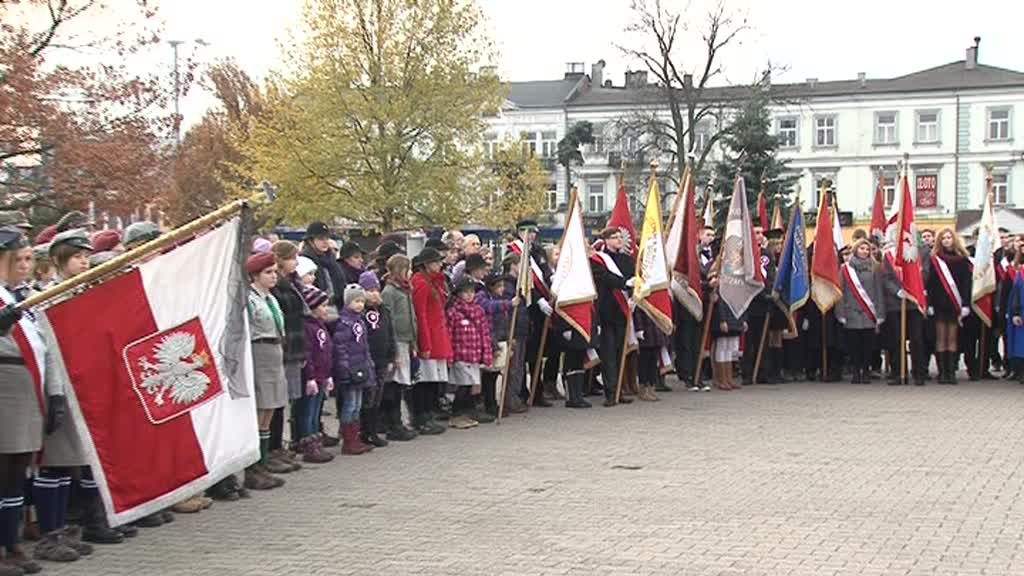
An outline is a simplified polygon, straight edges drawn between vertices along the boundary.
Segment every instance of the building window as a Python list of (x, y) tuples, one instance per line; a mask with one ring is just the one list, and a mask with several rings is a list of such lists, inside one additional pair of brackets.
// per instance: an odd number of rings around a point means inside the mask
[(996, 141), (1009, 140), (1011, 136), (1010, 131), (1010, 127), (1011, 109), (1008, 107), (988, 108), (988, 140)]
[(817, 209), (820, 205), (822, 187), (826, 180), (830, 182), (827, 188), (835, 192), (836, 190), (836, 178), (835, 173), (815, 173), (813, 176), (813, 180), (815, 184), (814, 188), (813, 197), (814, 202), (813, 207)]
[(698, 122), (694, 129), (694, 153), (700, 155), (707, 146), (710, 136), (710, 130), (708, 124), (705, 122)]
[(520, 137), (522, 149), (523, 153), (532, 156), (536, 154), (537, 149), (536, 132), (521, 132)]
[(497, 134), (493, 132), (487, 132), (484, 136), (484, 145), (486, 154), (488, 159), (494, 159), (495, 154), (498, 146), (498, 141)]
[(780, 147), (785, 148), (794, 148), (798, 147), (798, 119), (794, 117), (777, 118), (776, 128), (776, 132), (779, 142)]
[(881, 174), (881, 184), (883, 195), (884, 208), (891, 209), (896, 203), (896, 185), (897, 177), (893, 174), (889, 175)]
[(897, 124), (898, 114), (895, 112), (879, 112), (875, 114), (875, 138), (874, 143), (877, 145), (893, 145), (898, 143), (898, 137)]
[(551, 158), (557, 156), (557, 135), (556, 131), (543, 131), (541, 134), (542, 146), (541, 151), (542, 157), (547, 158)]
[(815, 145), (819, 147), (833, 147), (837, 145), (836, 130), (837, 121), (833, 114), (828, 116), (817, 116), (815, 119), (815, 128), (816, 134)]
[(916, 143), (935, 143), (939, 142), (939, 112), (936, 110), (928, 110), (926, 111), (918, 111), (916, 115)]
[(992, 174), (992, 191), (994, 198), (994, 203), (1000, 205), (1010, 204), (1010, 180), (1008, 172), (996, 172)]
[(545, 194), (545, 207), (548, 212), (555, 212), (558, 208), (558, 200), (557, 183), (550, 183)]
[(593, 213), (601, 213), (605, 212), (605, 193), (603, 184), (590, 184), (588, 187), (588, 212)]
[(606, 124), (594, 124), (592, 128), (592, 134), (594, 139), (593, 143), (585, 145), (584, 149), (585, 153), (591, 154), (602, 155), (606, 152)]

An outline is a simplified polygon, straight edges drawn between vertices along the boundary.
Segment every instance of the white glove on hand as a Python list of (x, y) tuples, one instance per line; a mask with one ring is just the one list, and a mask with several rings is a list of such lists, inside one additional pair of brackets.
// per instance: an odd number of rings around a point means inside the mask
[(897, 298), (902, 300), (906, 297), (906, 293), (903, 289), (899, 289), (896, 294)]
[(809, 320), (805, 318), (802, 323), (801, 328), (805, 331), (809, 329)]
[(553, 312), (553, 308), (547, 300), (542, 298), (537, 301), (538, 306), (541, 310), (546, 316), (551, 316)]
[(638, 340), (644, 340), (645, 338), (644, 334), (646, 333), (642, 330), (638, 331), (637, 330), (636, 335)]
[(928, 316), (934, 316), (934, 309), (932, 306), (928, 306), (926, 312)]
[(626, 287), (631, 288), (635, 287), (636, 278), (635, 276), (628, 279), (625, 283)]
[(970, 314), (970, 308), (968, 307), (962, 307), (961, 310), (961, 318), (967, 318)]
[(846, 325), (847, 321), (845, 318), (839, 318), (837, 319), (840, 324), (844, 326)]
[(567, 341), (570, 341), (572, 337), (572, 331), (568, 330), (567, 330), (562, 333), (562, 337)]

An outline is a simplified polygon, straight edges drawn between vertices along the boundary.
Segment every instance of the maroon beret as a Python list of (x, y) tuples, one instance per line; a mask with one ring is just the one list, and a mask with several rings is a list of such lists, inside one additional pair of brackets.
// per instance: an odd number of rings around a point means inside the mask
[(276, 263), (274, 255), (268, 251), (263, 253), (257, 253), (248, 257), (245, 264), (245, 269), (248, 274), (253, 275), (257, 274)]
[(97, 231), (92, 237), (91, 242), (95, 252), (104, 252), (113, 250), (117, 245), (121, 243), (121, 234), (116, 230), (110, 230)]

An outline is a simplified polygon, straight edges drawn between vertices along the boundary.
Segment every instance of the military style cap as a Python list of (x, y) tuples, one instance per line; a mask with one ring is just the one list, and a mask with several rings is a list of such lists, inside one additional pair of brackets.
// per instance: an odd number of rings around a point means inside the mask
[(32, 226), (23, 211), (0, 211), (0, 227), (7, 226), (11, 226), (25, 230), (31, 230)]
[(12, 226), (4, 226), (0, 228), (0, 251), (7, 251), (18, 250), (27, 246), (27, 241), (23, 233), (18, 229)]
[(86, 230), (82, 229), (73, 229), (58, 233), (50, 243), (48, 252), (52, 255), (57, 247), (63, 244), (66, 244), (82, 250), (92, 251), (93, 249), (89, 236)]
[(79, 211), (71, 211), (63, 216), (57, 223), (57, 227), (58, 233), (80, 228), (84, 228), (92, 224), (92, 222), (87, 215)]
[(150, 241), (160, 236), (161, 232), (160, 228), (154, 223), (149, 221), (141, 221), (132, 224), (127, 227), (124, 232), (123, 244), (128, 247)]

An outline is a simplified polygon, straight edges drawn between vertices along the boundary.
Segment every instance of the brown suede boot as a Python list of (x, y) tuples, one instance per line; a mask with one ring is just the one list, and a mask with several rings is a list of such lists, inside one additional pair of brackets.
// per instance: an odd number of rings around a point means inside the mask
[(342, 449), (341, 453), (345, 455), (359, 455), (373, 450), (374, 446), (365, 444), (360, 440), (359, 427), (358, 423), (345, 424), (342, 428)]
[(313, 436), (309, 436), (300, 440), (300, 446), (303, 451), (303, 461), (309, 463), (324, 463), (332, 461), (334, 457), (333, 455), (323, 451), (320, 446), (317, 437)]

